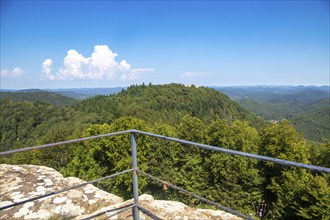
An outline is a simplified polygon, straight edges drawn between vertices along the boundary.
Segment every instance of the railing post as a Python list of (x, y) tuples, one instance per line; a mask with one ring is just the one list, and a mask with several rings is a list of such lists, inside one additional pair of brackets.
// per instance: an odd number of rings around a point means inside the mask
[(132, 208), (133, 214), (133, 219), (135, 220), (139, 220), (139, 210), (137, 205), (139, 205), (139, 200), (138, 196), (139, 196), (138, 190), (138, 186), (137, 165), (137, 159), (136, 140), (136, 134), (137, 133), (133, 132), (131, 134), (131, 139), (132, 157), (132, 166), (133, 172), (132, 176), (133, 180), (133, 188), (134, 202), (135, 206)]

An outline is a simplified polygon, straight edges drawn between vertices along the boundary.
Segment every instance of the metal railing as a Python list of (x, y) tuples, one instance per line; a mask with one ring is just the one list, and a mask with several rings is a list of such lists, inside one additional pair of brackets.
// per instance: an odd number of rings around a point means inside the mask
[(136, 134), (139, 134), (166, 140), (194, 146), (204, 149), (219, 152), (240, 156), (256, 159), (260, 161), (264, 161), (271, 162), (286, 166), (292, 166), (306, 169), (318, 172), (330, 173), (330, 168), (311, 165), (285, 160), (269, 157), (243, 152), (223, 148), (180, 139), (146, 132), (132, 129), (134, 130), (129, 130), (93, 136), (71, 140), (48, 144), (3, 152), (0, 152), (0, 156), (8, 155), (20, 152), (45, 148), (50, 147), (81, 142), (98, 138), (108, 137), (126, 134), (131, 134), (132, 168), (130, 169), (113, 174), (97, 179), (49, 193), (39, 196), (23, 200), (6, 206), (0, 207), (0, 211), (29, 202), (54, 195), (86, 185), (95, 183), (99, 181), (121, 175), (127, 173), (132, 172), (133, 186), (133, 195), (134, 203), (118, 208), (101, 212), (85, 219), (92, 219), (110, 212), (117, 211), (106, 216), (107, 219), (127, 210), (132, 209), (132, 215), (134, 220), (139, 220), (139, 210), (153, 219), (161, 219), (143, 207), (139, 204), (138, 183), (138, 173), (160, 183), (165, 184), (173, 189), (178, 190), (188, 195), (196, 198), (202, 201), (212, 205), (224, 211), (246, 219), (252, 219), (252, 218), (237, 211), (205, 198), (165, 181), (144, 172), (138, 168), (137, 159), (137, 149)]

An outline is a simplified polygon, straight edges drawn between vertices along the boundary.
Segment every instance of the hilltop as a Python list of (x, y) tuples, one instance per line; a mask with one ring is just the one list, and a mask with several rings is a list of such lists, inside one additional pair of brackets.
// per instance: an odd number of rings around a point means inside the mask
[[(99, 95), (105, 95), (114, 94), (119, 92), (126, 88), (127, 87), (113, 87), (109, 88), (68, 88), (48, 89), (34, 89), (16, 90), (0, 89), (0, 95), (4, 93), (24, 93), (28, 93), (32, 96), (34, 95), (31, 93), (37, 93), (39, 92), (56, 94), (74, 99), (76, 99), (80, 100), (88, 98)], [(23, 101), (24, 98), (19, 99)], [(7, 94), (7, 95), (11, 97), (10, 94)], [(26, 98), (29, 96), (23, 96)]]
[(179, 84), (155, 85), (135, 85), (131, 86), (117, 94), (105, 96), (98, 96), (87, 99), (80, 102), (76, 105), (76, 109), (81, 111), (99, 114), (101, 122), (110, 122), (114, 119), (123, 116), (133, 116), (149, 123), (166, 123), (172, 125), (177, 124), (186, 114), (199, 118), (205, 122), (210, 122), (217, 118), (221, 118), (227, 122), (231, 122), (235, 120), (245, 120), (254, 125), (259, 125), (263, 123), (262, 120), (243, 108), (237, 103), (233, 101), (227, 96), (213, 89), (205, 87), (198, 87), (193, 86), (189, 87)]
[[(18, 90), (0, 90), (0, 99), (9, 99), (16, 102), (32, 102), (36, 104), (45, 104), (64, 107), (73, 106), (78, 112), (91, 113), (96, 113), (98, 123), (110, 122), (122, 116), (134, 116), (150, 123), (166, 123), (172, 125), (177, 123), (184, 115), (189, 114), (197, 117), (208, 123), (216, 118), (224, 118), (228, 123), (236, 119), (249, 121), (252, 125), (259, 127), (265, 123), (261, 119), (279, 121), (285, 119), (290, 121), (299, 132), (303, 133), (306, 139), (315, 142), (321, 142), (323, 138), (330, 138), (329, 110), (330, 106), (329, 86), (243, 86), (221, 87), (208, 87), (184, 86), (179, 84), (161, 85), (147, 85), (142, 84), (128, 87), (100, 88), (49, 89), (43, 90), (38, 89)], [(208, 88), (216, 90), (211, 92)]]
[(78, 134), (91, 124), (96, 123), (110, 123), (124, 116), (132, 116), (146, 121), (150, 125), (159, 124), (178, 125), (185, 115), (190, 115), (198, 118), (202, 120), (206, 123), (210, 123), (217, 118), (221, 118), (229, 123), (237, 119), (249, 121), (250, 125), (259, 126), (264, 123), (261, 119), (256, 117), (250, 112), (244, 109), (226, 96), (212, 89), (203, 87), (199, 88), (193, 87), (188, 87), (177, 84), (171, 84), (167, 85), (149, 85), (131, 86), (117, 94), (103, 95), (92, 97), (85, 100), (77, 100), (57, 94), (38, 90), (28, 90), (17, 92), (1, 92), (0, 104), (2, 108), (0, 132), (1, 146), (2, 150), (16, 148), (19, 146), (30, 145), (53, 140), (52, 136), (63, 141), (68, 134)]

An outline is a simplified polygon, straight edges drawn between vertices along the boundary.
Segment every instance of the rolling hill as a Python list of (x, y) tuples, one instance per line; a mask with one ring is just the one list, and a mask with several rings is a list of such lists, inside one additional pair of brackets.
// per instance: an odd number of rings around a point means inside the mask
[(9, 99), (15, 101), (20, 101), (37, 102), (54, 105), (57, 106), (70, 106), (77, 103), (79, 101), (75, 99), (65, 96), (58, 94), (40, 90), (20, 90), (16, 92), (0, 92), (0, 99)]
[(292, 123), (299, 132), (303, 133), (308, 140), (316, 141), (320, 141), (324, 138), (330, 138), (330, 93), (330, 86), (322, 86), (318, 87), (314, 86), (252, 86), (250, 87), (216, 87), (214, 88), (228, 95), (231, 99), (235, 100), (243, 107), (253, 112), (257, 115), (267, 120), (278, 120), (287, 119)]
[[(42, 102), (40, 91), (27, 91), (28, 97), (21, 94), (20, 98), (25, 97), (24, 101), (15, 101), (8, 98), (0, 99), (1, 110), (0, 119), (0, 151), (14, 149), (118, 131), (133, 128), (230, 149), (301, 162), (312, 160), (314, 165), (323, 165), (328, 163), (329, 142), (310, 144), (286, 121), (275, 123), (267, 123), (260, 117), (245, 109), (225, 95), (213, 89), (193, 86), (189, 87), (178, 84), (158, 85), (133, 85), (117, 94), (97, 96), (82, 100), (71, 106), (58, 106)], [(189, 146), (138, 136), (139, 168), (181, 187), (216, 201), (222, 201), (222, 204), (244, 213), (253, 213), (255, 201), (260, 201), (265, 198), (272, 209), (278, 204), (290, 204), (291, 210), (278, 208), (279, 217), (287, 213), (286, 219), (301, 219), (301, 210), (307, 213), (313, 209), (317, 219), (327, 213), (323, 205), (329, 203), (325, 193), (311, 196), (309, 188), (315, 188), (317, 192), (328, 192), (327, 179), (323, 176), (293, 169), (284, 170), (276, 166), (270, 166), (266, 163), (222, 153), (208, 152)], [(0, 158), (0, 163), (25, 164), (37, 164), (52, 167), (62, 172), (63, 175), (74, 176), (89, 180), (121, 171), (131, 164), (130, 157), (129, 138), (123, 136), (101, 139), (95, 139), (81, 143), (21, 153)], [(302, 127), (310, 138), (318, 138), (327, 133), (329, 99), (325, 98), (311, 103), (298, 114), (291, 118), (296, 127)], [(150, 192), (163, 200), (169, 198), (197, 206), (202, 204), (177, 194), (170, 194), (155, 184), (139, 178), (141, 189)], [(101, 184), (102, 189), (114, 192), (126, 198), (131, 197), (131, 183), (124, 176)], [(291, 204), (297, 204), (305, 209), (298, 210)], [(268, 191), (270, 185), (277, 191)], [(265, 106), (265, 111), (273, 109)], [(321, 129), (315, 130), (314, 124)], [(300, 100), (289, 98), (293, 102)], [(255, 104), (260, 102), (252, 100)], [(47, 94), (47, 99), (52, 97)], [(262, 109), (262, 105), (256, 107)], [(277, 199), (278, 194), (281, 198)]]
[(324, 138), (330, 139), (330, 98), (324, 98), (306, 107), (308, 110), (301, 114), (296, 115), (291, 117), (290, 120), (297, 130), (305, 134), (305, 137), (310, 140), (320, 141)]
[(194, 87), (188, 87), (179, 84), (157, 85), (153, 85), (149, 84), (148, 86), (144, 85), (138, 86), (131, 86), (119, 93), (114, 95), (104, 96), (99, 96), (87, 99), (80, 102), (75, 106), (78, 111), (91, 112), (98, 114), (102, 122), (111, 122), (112, 120), (121, 116), (133, 116), (151, 123), (159, 122), (174, 125), (185, 115), (188, 114), (199, 118), (206, 122), (210, 122), (216, 118), (222, 118), (229, 122), (237, 119), (249, 121), (252, 125), (261, 125), (264, 121), (243, 108), (237, 103), (231, 100), (225, 95), (209, 88), (203, 87), (198, 88)]
[(126, 88), (124, 87), (114, 87), (112, 88), (82, 88), (54, 89), (47, 89), (46, 91), (59, 94), (65, 96), (70, 97), (76, 99), (80, 99), (80, 100), (88, 98), (99, 95), (108, 95), (117, 93)]

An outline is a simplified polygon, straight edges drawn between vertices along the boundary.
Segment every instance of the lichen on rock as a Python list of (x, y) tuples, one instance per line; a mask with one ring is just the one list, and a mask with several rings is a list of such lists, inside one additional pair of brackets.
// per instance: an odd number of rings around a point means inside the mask
[[(55, 195), (48, 197), (36, 200), (1, 211), (0, 215), (0, 219), (47, 219), (54, 215), (62, 216), (66, 218), (71, 218), (85, 214), (87, 214), (89, 210), (96, 210), (98, 207), (91, 209), (91, 205), (89, 201), (93, 200), (98, 201), (97, 204), (104, 206), (112, 205), (123, 201), (123, 199), (115, 195), (103, 191), (89, 184), (84, 186)], [(14, 165), (0, 164), (0, 195), (1, 199), (0, 203), (0, 207), (8, 205), (27, 199), (31, 198), (79, 184), (85, 183), (85, 181), (72, 177), (64, 178), (60, 173), (53, 169), (45, 166), (25, 165)], [(86, 191), (91, 193), (85, 193)]]
[[(44, 198), (32, 201), (4, 210), (0, 212), (0, 219), (54, 219), (54, 216), (58, 216), (58, 219), (80, 219), (93, 216), (101, 212), (105, 212), (101, 219), (113, 213), (122, 207), (133, 203), (133, 199), (125, 201), (121, 198), (110, 193), (105, 192), (90, 184), (84, 186), (54, 195)], [(14, 165), (0, 164), (0, 207), (12, 204), (27, 199), (42, 195), (65, 188), (83, 183), (86, 181), (73, 177), (64, 178), (60, 173), (53, 169), (45, 166), (25, 165)], [(144, 194), (138, 197), (140, 205), (155, 215), (162, 219), (201, 219), (234, 220), (241, 219), (233, 215), (220, 210), (198, 209), (190, 207), (180, 202), (160, 200), (156, 200), (150, 195)], [(110, 218), (111, 219), (132, 219), (132, 210), (130, 209)], [(140, 218), (146, 220), (151, 218), (140, 212)]]

